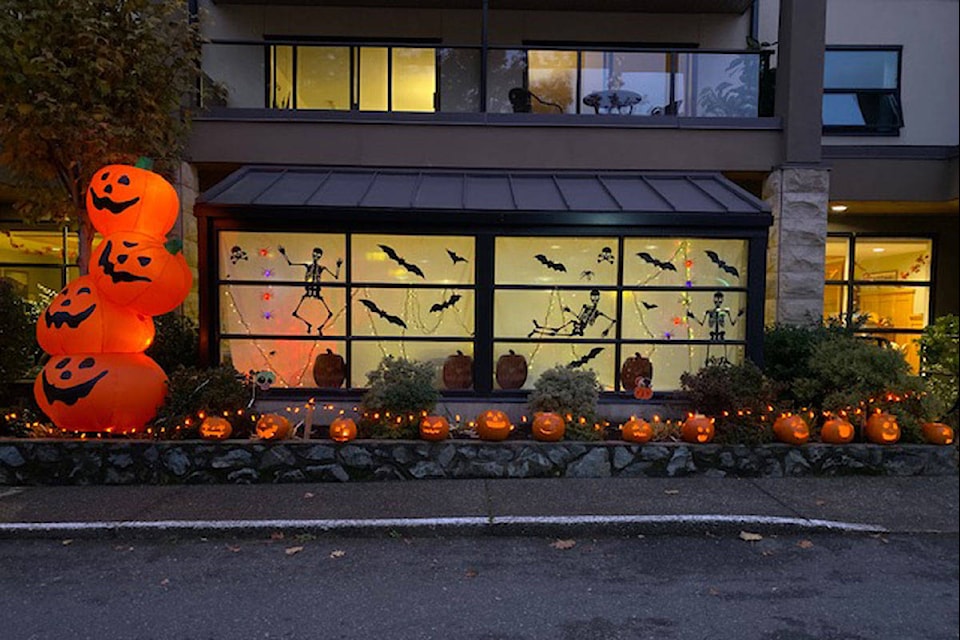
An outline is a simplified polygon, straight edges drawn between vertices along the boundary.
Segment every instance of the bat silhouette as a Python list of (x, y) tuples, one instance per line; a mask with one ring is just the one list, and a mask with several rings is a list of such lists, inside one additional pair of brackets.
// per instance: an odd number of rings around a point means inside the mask
[(448, 299), (441, 303), (433, 304), (430, 308), (429, 312), (440, 312), (447, 308), (455, 306), (456, 304), (462, 297), (458, 294), (452, 294)]
[(569, 363), (567, 367), (573, 368), (577, 368), (585, 364), (596, 357), (605, 349), (601, 347), (596, 347), (592, 349), (591, 348), (590, 352), (580, 358)]
[(455, 252), (449, 249), (445, 249), (454, 265), (459, 262), (463, 262), (465, 263), (469, 262), (467, 259), (459, 255)]
[(542, 264), (550, 269), (555, 270), (561, 272), (567, 272), (566, 268), (563, 264), (558, 262), (554, 262), (549, 259), (543, 254), (538, 254), (533, 257), (537, 260)]
[(417, 275), (422, 278), (425, 278), (423, 271), (416, 265), (407, 261), (396, 253), (396, 252), (392, 247), (381, 244), (377, 246), (393, 260), (399, 265), (405, 268), (409, 272)]
[(664, 271), (672, 271), (676, 272), (677, 270), (676, 266), (671, 262), (667, 261), (661, 261), (646, 252), (640, 252), (635, 254), (645, 262), (653, 265)]
[(360, 299), (359, 302), (376, 315), (383, 318), (388, 322), (406, 329), (407, 327), (406, 323), (399, 317), (388, 313), (379, 308), (377, 304), (367, 299)]
[(705, 252), (712, 262), (716, 264), (721, 270), (730, 274), (739, 279), (739, 272), (735, 267), (731, 266), (719, 257), (719, 256), (715, 251), (707, 250)]
[(653, 309), (658, 308), (659, 305), (651, 303), (648, 303), (644, 301), (641, 301), (645, 309), (649, 310)]

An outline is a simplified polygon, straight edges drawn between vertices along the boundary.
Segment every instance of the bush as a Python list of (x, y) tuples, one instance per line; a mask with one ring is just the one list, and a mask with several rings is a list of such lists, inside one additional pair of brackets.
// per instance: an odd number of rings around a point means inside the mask
[(583, 439), (590, 440), (602, 438), (602, 432), (594, 427), (599, 421), (597, 409), (601, 387), (594, 371), (578, 369), (563, 365), (558, 365), (543, 372), (536, 382), (527, 400), (530, 413), (543, 412), (557, 413), (564, 417), (567, 423), (567, 436), (572, 439)]
[(156, 331), (156, 335), (152, 344), (145, 353), (155, 361), (167, 372), (173, 372), (180, 366), (189, 368), (197, 366), (199, 359), (199, 341), (197, 324), (190, 318), (174, 312), (153, 318)]
[(368, 388), (361, 398), (360, 403), (362, 412), (359, 425), (362, 437), (414, 439), (418, 436), (420, 418), (423, 414), (432, 412), (441, 396), (436, 386), (437, 371), (434, 364), (390, 356), (386, 356), (374, 371), (368, 373)]
[(772, 437), (769, 429), (770, 407), (776, 404), (780, 386), (766, 376), (754, 363), (748, 361), (740, 365), (708, 365), (694, 374), (684, 373), (680, 379), (682, 387), (689, 395), (690, 402), (696, 411), (715, 418), (716, 440), (721, 443), (733, 443), (752, 444), (769, 441)]
[[(197, 415), (202, 412), (211, 415), (230, 413), (246, 409), (252, 398), (253, 384), (228, 364), (212, 368), (180, 367), (169, 374), (169, 392), (154, 421), (158, 431), (169, 437), (197, 437)], [(231, 418), (234, 437), (249, 436), (253, 423), (249, 420), (236, 420)], [(185, 424), (187, 419), (191, 420), (191, 425), (176, 432), (174, 427)]]
[(22, 380), (34, 366), (37, 350), (35, 320), (31, 318), (29, 305), (19, 295), (11, 282), (5, 279), (0, 279), (0, 407), (5, 406), (13, 400), (14, 393), (11, 384)]
[(931, 393), (942, 402), (948, 414), (947, 418), (957, 427), (957, 418), (958, 390), (960, 374), (960, 340), (957, 335), (960, 330), (960, 318), (955, 315), (945, 315), (937, 318), (933, 324), (926, 327), (919, 341), (921, 364), (921, 373), (927, 380)]

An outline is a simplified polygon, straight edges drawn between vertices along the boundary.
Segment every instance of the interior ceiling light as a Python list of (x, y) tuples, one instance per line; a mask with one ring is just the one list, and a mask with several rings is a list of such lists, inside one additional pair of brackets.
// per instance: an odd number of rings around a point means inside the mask
[(841, 213), (847, 211), (848, 206), (843, 204), (834, 204), (830, 206), (830, 210), (837, 213)]

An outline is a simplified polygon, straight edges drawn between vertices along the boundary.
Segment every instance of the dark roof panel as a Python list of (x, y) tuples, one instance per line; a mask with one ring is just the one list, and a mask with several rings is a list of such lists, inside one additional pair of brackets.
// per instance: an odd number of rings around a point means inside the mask
[(486, 175), (481, 174), (477, 175), (467, 175), (464, 182), (464, 210), (488, 210), (511, 211), (517, 208), (509, 178), (506, 174), (494, 174)]
[(306, 203), (329, 176), (329, 172), (320, 173), (296, 171), (289, 171), (283, 173), (277, 180), (252, 201), (252, 204), (261, 205), (282, 205), (292, 202), (300, 204)]
[(570, 208), (564, 199), (551, 175), (541, 175), (521, 176), (513, 175), (511, 179), (517, 209), (525, 211), (566, 211)]
[(343, 172), (333, 171), (321, 187), (310, 199), (306, 204), (312, 206), (335, 206), (358, 207), (369, 189), (376, 178), (377, 174), (372, 172)]

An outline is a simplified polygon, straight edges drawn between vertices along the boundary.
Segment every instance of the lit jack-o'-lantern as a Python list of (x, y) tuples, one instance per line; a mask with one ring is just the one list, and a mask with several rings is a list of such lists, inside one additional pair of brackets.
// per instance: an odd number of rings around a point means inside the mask
[(629, 442), (638, 443), (642, 444), (650, 441), (654, 435), (652, 427), (649, 423), (642, 419), (637, 417), (631, 417), (628, 421), (621, 425), (620, 429), (622, 439)]
[(535, 440), (549, 442), (553, 442), (562, 440), (565, 432), (565, 422), (562, 416), (556, 413), (548, 412), (537, 412), (534, 417), (532, 428), (532, 434)]
[(528, 368), (526, 360), (524, 356), (516, 353), (511, 349), (508, 353), (500, 356), (497, 361), (495, 376), (498, 386), (502, 389), (519, 389), (525, 384), (528, 373)]
[(461, 351), (457, 350), (456, 354), (448, 356), (445, 361), (442, 370), (442, 376), (445, 388), (453, 390), (468, 389), (472, 387), (473, 383), (473, 360), (471, 356), (465, 354)]
[(60, 429), (85, 432), (98, 431), (118, 433), (135, 433), (143, 430), (163, 402), (167, 392), (167, 378), (162, 369), (149, 357), (141, 353), (77, 353), (52, 357), (35, 380), (34, 394), (40, 408)]
[(94, 251), (91, 262), (91, 272), (102, 295), (117, 304), (125, 306), (150, 316), (162, 315), (176, 308), (186, 298), (192, 284), (192, 275), (183, 255), (173, 241), (164, 244), (144, 234), (133, 232), (120, 232), (106, 237)]
[(108, 165), (97, 171), (91, 180), (86, 199), (86, 209), (95, 228), (104, 236), (123, 231), (136, 231), (161, 240), (173, 227), (179, 214), (179, 202), (175, 189), (162, 176), (146, 169), (125, 165)]
[(874, 413), (869, 416), (865, 428), (865, 435), (868, 440), (876, 444), (895, 444), (899, 439), (901, 434), (900, 429), (895, 416), (888, 413)]
[(684, 441), (690, 443), (709, 443), (713, 438), (715, 433), (714, 420), (701, 414), (691, 414), (684, 422), (681, 428), (681, 436)]
[(479, 415), (476, 421), (476, 431), (479, 437), (484, 440), (495, 441), (505, 440), (513, 429), (513, 426), (508, 416), (503, 412), (499, 410), (486, 410)]
[(445, 440), (449, 435), (449, 422), (444, 416), (436, 415), (430, 415), (422, 417), (419, 427), (419, 432), (421, 439), (429, 441), (438, 441)]
[(943, 445), (948, 445), (954, 443), (955, 435), (954, 430), (949, 426), (943, 423), (935, 422), (931, 422), (922, 424), (922, 432), (927, 442), (932, 444)]
[(809, 439), (810, 434), (809, 427), (800, 415), (783, 415), (776, 419), (773, 426), (773, 430), (774, 434), (779, 441), (789, 444), (799, 445), (806, 444)]
[(145, 351), (153, 341), (155, 333), (153, 320), (148, 316), (112, 303), (101, 296), (91, 276), (83, 276), (73, 281), (54, 297), (47, 308), (38, 320), (36, 330), (38, 344), (46, 352), (52, 355), (75, 353), (137, 353)]
[(207, 416), (202, 420), (199, 430), (200, 438), (212, 440), (224, 440), (230, 437), (233, 428), (230, 422), (223, 417), (213, 416)]
[(354, 420), (343, 416), (339, 416), (333, 420), (330, 426), (329, 431), (330, 438), (337, 443), (344, 443), (353, 440), (357, 437), (357, 427)]
[(855, 430), (853, 425), (848, 421), (842, 418), (834, 417), (825, 421), (820, 432), (820, 440), (825, 443), (832, 444), (846, 444), (852, 441), (855, 435)]
[(262, 414), (257, 421), (255, 430), (256, 434), (260, 439), (267, 440), (280, 440), (289, 438), (292, 434), (292, 426), (289, 420), (285, 417), (278, 414)]

